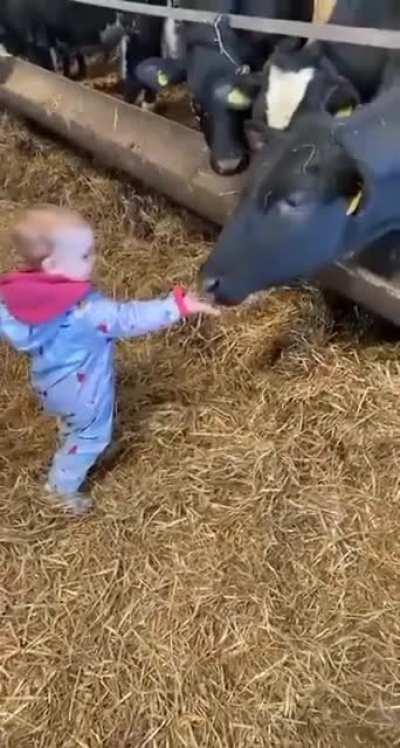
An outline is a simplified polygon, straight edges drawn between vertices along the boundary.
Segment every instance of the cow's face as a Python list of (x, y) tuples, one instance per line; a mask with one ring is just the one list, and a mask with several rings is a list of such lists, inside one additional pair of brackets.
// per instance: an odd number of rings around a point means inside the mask
[(204, 27), (200, 24), (188, 24), (185, 28), (185, 45), (186, 54), (184, 60), (154, 58), (148, 59), (136, 67), (135, 74), (138, 81), (147, 88), (157, 93), (171, 85), (181, 82), (186, 78), (199, 125), (209, 149), (211, 166), (216, 173), (223, 175), (232, 175), (245, 169), (248, 164), (248, 149), (243, 126), (248, 106), (235, 109), (231, 109), (218, 99), (218, 91), (240, 66), (241, 61), (247, 53), (234, 31), (227, 26), (221, 23), (217, 30), (225, 51), (223, 55), (216, 41), (216, 31), (212, 28)]
[(243, 113), (231, 112), (216, 104), (211, 99), (203, 105), (194, 100), (192, 105), (195, 112), (198, 123), (209, 149), (210, 167), (218, 174), (225, 176), (237, 174), (245, 170), (249, 162), (248, 148), (245, 137), (244, 124), (245, 118)]
[(346, 251), (346, 229), (358, 210), (362, 210), (360, 176), (354, 163), (332, 136), (331, 117), (318, 115), (298, 122), (294, 132), (280, 134), (261, 151), (250, 175), (246, 191), (236, 212), (224, 229), (215, 248), (201, 270), (203, 289), (212, 295), (217, 303), (229, 305), (241, 303), (249, 294), (278, 285), (287, 285), (298, 279), (311, 277), (323, 266), (332, 262)]
[(240, 107), (247, 97), (247, 107), (252, 106), (253, 117), (264, 122), (270, 129), (283, 131), (288, 128), (297, 116), (315, 112), (326, 112), (332, 115), (340, 114), (344, 111), (352, 111), (360, 102), (359, 96), (353, 85), (338, 73), (332, 64), (322, 53), (318, 45), (308, 45), (298, 48), (299, 44), (298, 40), (286, 40), (279, 45), (266, 64), (262, 72), (245, 76), (238, 80), (232, 80), (218, 91), (220, 101), (224, 100), (228, 109)]
[(209, 149), (211, 166), (216, 173), (223, 175), (233, 175), (245, 169), (248, 164), (248, 150), (244, 131), (245, 109), (238, 110), (230, 109), (222, 102), (218, 100), (218, 90), (225, 80), (230, 78), (240, 66), (247, 53), (234, 31), (225, 25), (217, 30), (225, 51), (224, 55), (216, 43), (216, 30), (207, 28), (200, 28), (196, 25), (187, 32), (187, 53), (186, 58), (188, 87), (197, 112), (199, 125)]
[(350, 82), (338, 74), (335, 68), (322, 52), (319, 44), (311, 44), (293, 50), (293, 41), (284, 41), (276, 50), (266, 65), (263, 86), (257, 102), (258, 116), (263, 111), (266, 123), (270, 128), (285, 130), (291, 123), (296, 115), (322, 111), (334, 115), (344, 110), (354, 109), (359, 103), (358, 94)]
[[(192, 108), (195, 114), (197, 122), (209, 149), (211, 167), (217, 174), (229, 176), (240, 172), (247, 167), (249, 159), (248, 148), (245, 135), (244, 124), (247, 107), (242, 107), (242, 111), (230, 111), (225, 105), (220, 103), (214, 93), (218, 88), (212, 75), (210, 80), (196, 75), (199, 68), (190, 66), (188, 85), (192, 95)], [(187, 67), (182, 61), (176, 60), (156, 58), (151, 58), (136, 66), (135, 76), (131, 76), (138, 84), (157, 94), (171, 86), (182, 82), (188, 75)], [(206, 61), (209, 62), (211, 51), (207, 54)], [(205, 64), (200, 69), (204, 73)], [(219, 54), (216, 62), (220, 64)]]

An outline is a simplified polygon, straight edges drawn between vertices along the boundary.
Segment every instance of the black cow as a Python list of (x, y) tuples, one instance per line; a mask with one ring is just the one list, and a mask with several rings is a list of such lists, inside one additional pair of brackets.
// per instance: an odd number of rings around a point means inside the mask
[[(225, 101), (227, 108), (235, 107), (235, 102), (244, 101), (249, 108), (254, 98), (253, 118), (264, 122), (271, 128), (284, 129), (290, 125), (294, 116), (298, 116), (308, 111), (325, 110), (332, 114), (345, 109), (352, 109), (361, 101), (368, 102), (375, 96), (386, 75), (386, 70), (390, 63), (392, 53), (386, 49), (366, 48), (356, 45), (323, 42), (310, 43), (299, 48), (295, 40), (287, 40), (277, 47), (261, 73), (244, 77), (238, 86), (232, 82), (220, 91), (220, 99)], [(400, 5), (397, 0), (338, 0), (329, 22), (341, 25), (396, 29), (400, 28)]]
[(65, 74), (69, 74), (69, 63), (71, 54), (77, 53), (81, 76), (85, 75), (85, 66), (82, 51), (100, 47), (107, 52), (117, 46), (123, 35), (121, 15), (108, 9), (75, 3), (68, 0), (3, 0), (0, 9), (0, 18), (1, 40), (4, 48), (12, 54), (25, 56), (32, 61), (48, 69), (57, 69), (61, 60)]
[[(124, 34), (121, 44), (120, 52), (121, 68), (121, 78), (123, 86), (125, 99), (131, 103), (135, 103), (146, 109), (154, 108), (157, 93), (151, 88), (146, 87), (137, 76), (136, 69), (141, 63), (149, 58), (169, 57), (174, 55), (173, 47), (169, 48), (169, 42), (174, 40), (166, 38), (165, 30), (168, 30), (169, 22), (161, 18), (138, 14), (126, 14), (123, 18)], [(168, 0), (147, 0), (149, 5), (166, 5)]]
[[(1, 40), (6, 51), (16, 55), (21, 55), (46, 68), (57, 71), (61, 69), (68, 77), (71, 73), (71, 62), (74, 57), (78, 64), (78, 77), (85, 77), (86, 69), (84, 54), (100, 49), (104, 52), (112, 51), (120, 41), (121, 75), (125, 97), (129, 101), (151, 107), (154, 101), (154, 93), (144, 90), (135, 73), (136, 66), (145, 59), (163, 53), (173, 57), (173, 49), (163, 47), (162, 35), (165, 22), (160, 18), (137, 14), (119, 13), (99, 7), (75, 3), (70, 0), (2, 0), (0, 7), (0, 27), (2, 31)], [(159, 0), (148, 0), (148, 4), (156, 4)], [(161, 5), (166, 4), (166, 0), (160, 0)]]
[[(245, 113), (240, 111), (230, 111), (218, 99), (219, 88), (228, 80), (237, 79), (243, 72), (253, 69), (259, 69), (272, 50), (278, 38), (260, 34), (232, 30), (222, 17), (213, 27), (195, 23), (184, 23), (181, 27), (185, 52), (184, 59), (163, 59), (156, 57), (138, 66), (137, 75), (142, 83), (157, 93), (168, 85), (187, 80), (200, 126), (209, 147), (212, 168), (218, 173), (226, 175), (237, 173), (245, 169), (248, 163), (248, 153), (243, 128)], [(313, 0), (208, 0), (181, 0), (180, 6), (222, 13), (237, 13), (275, 18), (289, 18), (306, 21), (311, 20), (313, 13)]]
[(371, 103), (360, 107), (350, 118), (334, 119), (324, 112), (313, 113), (300, 118), (287, 131), (276, 133), (273, 141), (260, 152), (245, 194), (235, 214), (223, 230), (217, 245), (202, 269), (203, 288), (221, 304), (237, 304), (256, 291), (279, 285), (286, 285), (298, 279), (311, 278), (325, 265), (363, 249), (380, 238), (400, 229), (400, 150), (399, 146), (400, 112), (399, 53), (392, 57), (391, 86)]

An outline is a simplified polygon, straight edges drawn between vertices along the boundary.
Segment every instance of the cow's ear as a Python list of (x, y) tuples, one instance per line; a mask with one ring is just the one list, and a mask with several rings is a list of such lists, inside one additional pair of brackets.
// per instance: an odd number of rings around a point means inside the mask
[(251, 151), (256, 152), (263, 148), (267, 141), (267, 128), (265, 124), (260, 120), (247, 120), (245, 123), (245, 133), (248, 144)]
[(181, 82), (185, 79), (186, 73), (185, 68), (180, 61), (171, 60), (159, 58), (150, 58), (136, 65), (135, 72), (136, 76), (139, 81), (153, 92), (157, 93), (171, 85), (174, 85)]
[(213, 97), (216, 102), (228, 109), (235, 111), (245, 111), (251, 108), (252, 104), (252, 97), (239, 85), (227, 81), (221, 82), (213, 88)]
[(228, 109), (236, 111), (245, 111), (250, 109), (262, 85), (264, 78), (262, 73), (243, 75), (234, 79), (229, 79), (221, 80), (215, 87), (213, 91), (214, 99)]
[(354, 110), (360, 103), (360, 98), (352, 83), (344, 78), (338, 78), (332, 86), (327, 90), (323, 102), (323, 109), (335, 117), (343, 117), (350, 116)]

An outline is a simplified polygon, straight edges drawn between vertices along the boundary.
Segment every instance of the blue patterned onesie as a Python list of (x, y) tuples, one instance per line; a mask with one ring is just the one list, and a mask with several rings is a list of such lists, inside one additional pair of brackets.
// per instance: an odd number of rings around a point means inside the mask
[(84, 299), (55, 320), (37, 325), (29, 325), (15, 319), (4, 304), (0, 302), (0, 337), (11, 343), (18, 350), (30, 355), (32, 362), (32, 384), (46, 412), (59, 417), (61, 444), (53, 459), (49, 476), (49, 487), (57, 493), (66, 495), (76, 493), (82, 486), (89, 470), (110, 443), (112, 436), (115, 395), (114, 351), (116, 340), (131, 338), (159, 330), (178, 321), (182, 317), (172, 294), (166, 298), (149, 301), (114, 302), (97, 292), (92, 292)]

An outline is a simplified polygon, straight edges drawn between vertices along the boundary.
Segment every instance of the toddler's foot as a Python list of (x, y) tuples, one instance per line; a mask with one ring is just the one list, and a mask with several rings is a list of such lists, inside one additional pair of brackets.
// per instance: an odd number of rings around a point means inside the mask
[(60, 503), (65, 509), (67, 511), (77, 516), (81, 516), (86, 514), (92, 509), (93, 505), (93, 501), (90, 496), (80, 493), (77, 493), (69, 495), (64, 495), (60, 496)]
[(113, 462), (120, 453), (120, 445), (116, 443), (112, 443), (112, 444), (108, 446), (104, 453), (99, 457), (98, 465), (108, 464)]
[(90, 496), (79, 492), (68, 494), (61, 494), (57, 493), (46, 483), (46, 490), (54, 501), (57, 504), (68, 512), (77, 516), (85, 515), (93, 506), (93, 501)]

